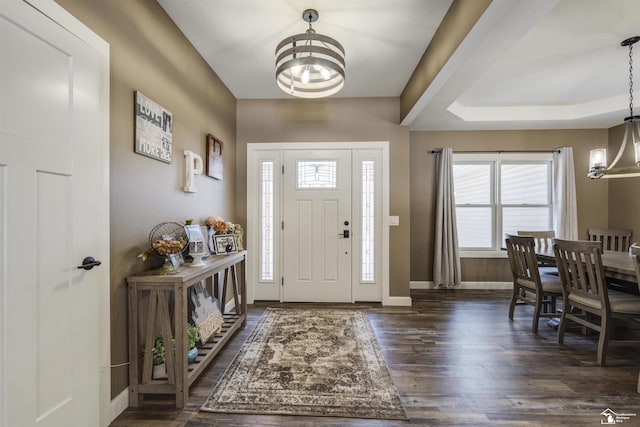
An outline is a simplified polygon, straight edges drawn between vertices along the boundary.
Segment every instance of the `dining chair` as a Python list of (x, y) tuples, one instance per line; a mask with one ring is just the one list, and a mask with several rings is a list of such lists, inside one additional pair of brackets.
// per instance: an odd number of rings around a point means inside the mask
[[(555, 236), (555, 230), (534, 231), (518, 230), (517, 232), (519, 236), (530, 236), (534, 238), (536, 250), (544, 252), (548, 251), (552, 251), (552, 241)], [(558, 275), (557, 269), (553, 263), (544, 262), (539, 260), (540, 273)]]
[(587, 230), (588, 236), (590, 241), (601, 241), (603, 244), (603, 251), (617, 251), (624, 252), (628, 251), (631, 243), (632, 229), (604, 229), (590, 228)]
[(640, 340), (623, 340), (613, 339), (614, 319), (632, 320), (640, 316), (640, 296), (608, 289), (602, 262), (603, 242), (599, 241), (577, 241), (554, 239), (553, 243), (554, 253), (563, 287), (563, 309), (558, 330), (558, 343), (563, 344), (565, 331), (568, 321), (572, 321), (599, 333), (597, 356), (597, 363), (600, 367), (605, 365), (607, 348), (614, 345), (621, 346), (640, 346)]
[(513, 321), (514, 310), (517, 303), (522, 302), (534, 307), (532, 323), (532, 332), (537, 333), (540, 317), (552, 318), (558, 316), (556, 312), (556, 299), (562, 296), (562, 285), (558, 276), (539, 274), (538, 263), (535, 252), (535, 242), (532, 236), (517, 236), (507, 235), (506, 246), (513, 279), (513, 290), (509, 310), (509, 319)]

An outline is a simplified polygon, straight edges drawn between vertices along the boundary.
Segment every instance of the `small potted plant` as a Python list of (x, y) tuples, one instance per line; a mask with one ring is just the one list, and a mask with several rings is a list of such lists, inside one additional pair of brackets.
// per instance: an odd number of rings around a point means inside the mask
[(187, 347), (188, 363), (193, 363), (196, 359), (198, 354), (198, 350), (196, 346), (196, 342), (200, 339), (198, 328), (190, 324), (187, 324)]
[(153, 367), (152, 378), (157, 379), (165, 378), (167, 377), (165, 361), (165, 348), (163, 339), (160, 335), (155, 338), (153, 349), (152, 348)]

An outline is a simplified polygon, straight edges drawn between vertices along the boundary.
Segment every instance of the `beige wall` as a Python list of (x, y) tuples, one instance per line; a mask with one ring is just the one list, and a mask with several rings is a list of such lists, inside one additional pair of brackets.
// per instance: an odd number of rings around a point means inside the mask
[[(640, 242), (640, 178), (608, 179), (609, 187), (609, 213), (609, 219), (604, 228), (628, 228), (632, 229), (632, 242)], [(609, 137), (608, 157), (611, 161), (616, 154), (622, 140), (624, 132), (624, 125), (620, 125), (609, 130)], [(633, 148), (629, 146), (629, 142), (624, 156), (617, 166), (630, 166), (633, 162)]]
[[(56, 0), (110, 44), (110, 140), (111, 296), (111, 351), (112, 365), (128, 362), (126, 276), (151, 268), (152, 262), (143, 263), (136, 255), (148, 247), (148, 234), (154, 225), (167, 221), (182, 222), (189, 218), (202, 223), (209, 215), (218, 215), (236, 222), (234, 202), (235, 172), (236, 100), (155, 1), (139, 0), (114, 1), (92, 0)], [(133, 105), (135, 89), (140, 91), (173, 113), (173, 161), (168, 164), (133, 153), (134, 126)], [(196, 176), (197, 193), (183, 193), (185, 167), (183, 153), (187, 149), (205, 156), (205, 136), (211, 132), (224, 142), (224, 158), (225, 176), (223, 182), (204, 176)], [(112, 397), (118, 394), (128, 386), (128, 366), (112, 368)]]
[(390, 296), (409, 296), (409, 242), (410, 238), (409, 191), (409, 132), (407, 128), (398, 125), (399, 98), (368, 98), (363, 99), (283, 100), (238, 100), (237, 196), (236, 203), (238, 217), (242, 223), (246, 223), (246, 144), (260, 142), (335, 142), (390, 141), (390, 214), (400, 216), (400, 227), (390, 227)]
[[(449, 147), (455, 150), (548, 150), (565, 146), (573, 146), (576, 178), (579, 236), (585, 239), (587, 227), (606, 226), (609, 222), (607, 205), (608, 191), (606, 180), (591, 180), (587, 178), (589, 149), (607, 146), (608, 131), (604, 130), (563, 130), (519, 131), (411, 132), (410, 152), (411, 190), (411, 271), (410, 276), (412, 281), (432, 281), (433, 235), (434, 220), (433, 211), (435, 158), (431, 151), (438, 148)], [(462, 259), (462, 281), (510, 281), (507, 260)]]

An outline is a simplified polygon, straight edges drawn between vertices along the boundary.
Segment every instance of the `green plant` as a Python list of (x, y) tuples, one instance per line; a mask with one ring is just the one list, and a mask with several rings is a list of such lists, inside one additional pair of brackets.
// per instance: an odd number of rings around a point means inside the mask
[(196, 346), (196, 342), (200, 339), (198, 328), (190, 324), (187, 324), (187, 350), (189, 350), (195, 347)]
[(153, 364), (156, 365), (164, 363), (165, 359), (165, 348), (163, 339), (160, 335), (155, 338), (154, 345), (152, 350), (153, 360)]
[[(164, 341), (162, 336), (157, 336), (154, 341), (154, 345), (152, 350), (153, 364), (156, 365), (161, 364), (165, 362), (165, 348)], [(200, 339), (198, 328), (188, 323), (187, 324), (187, 350), (189, 350), (196, 346), (196, 342)], [(175, 348), (175, 339), (172, 339), (172, 343)]]

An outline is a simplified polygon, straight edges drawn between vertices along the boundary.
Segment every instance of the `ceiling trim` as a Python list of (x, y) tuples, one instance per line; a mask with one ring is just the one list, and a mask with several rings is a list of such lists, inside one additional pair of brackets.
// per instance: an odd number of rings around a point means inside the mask
[[(574, 120), (594, 117), (615, 112), (625, 112), (620, 107), (624, 105), (628, 98), (624, 95), (583, 103), (562, 105), (518, 106), (498, 106), (484, 107), (466, 106), (456, 100), (446, 109), (466, 122), (489, 121), (523, 121)], [(639, 91), (633, 97), (640, 97)]]

